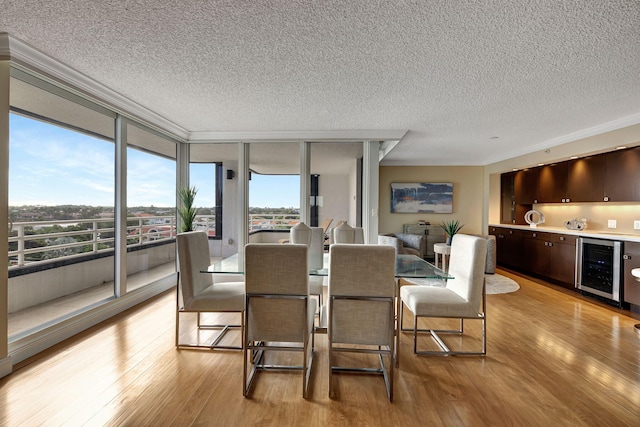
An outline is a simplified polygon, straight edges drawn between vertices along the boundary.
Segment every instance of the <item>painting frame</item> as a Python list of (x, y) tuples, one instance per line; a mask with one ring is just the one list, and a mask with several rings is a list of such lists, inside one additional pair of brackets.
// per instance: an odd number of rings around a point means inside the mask
[(420, 213), (449, 214), (453, 213), (453, 183), (449, 182), (399, 182), (391, 183), (390, 213)]

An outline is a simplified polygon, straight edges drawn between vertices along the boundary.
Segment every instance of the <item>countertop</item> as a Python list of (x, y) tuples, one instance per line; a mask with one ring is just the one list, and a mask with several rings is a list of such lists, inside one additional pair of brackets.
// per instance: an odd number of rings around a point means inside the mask
[(581, 231), (575, 230), (570, 230), (564, 227), (557, 227), (540, 225), (536, 227), (531, 227), (527, 225), (497, 224), (489, 224), (489, 227), (494, 227), (507, 228), (530, 231), (536, 231), (578, 236), (583, 237), (596, 238), (610, 240), (629, 241), (640, 242), (640, 230), (637, 230), (637, 233), (620, 233), (607, 230), (590, 230), (587, 225), (587, 229)]

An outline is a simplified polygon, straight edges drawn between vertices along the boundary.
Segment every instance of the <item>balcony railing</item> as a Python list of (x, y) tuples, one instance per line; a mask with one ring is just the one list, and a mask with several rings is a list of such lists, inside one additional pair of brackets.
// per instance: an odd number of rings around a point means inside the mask
[[(114, 218), (97, 218), (92, 219), (57, 220), (43, 221), (17, 222), (11, 225), (8, 256), (10, 269), (50, 261), (113, 250), (115, 239)], [(176, 234), (176, 220), (174, 216), (127, 217), (127, 247), (130, 248), (156, 242), (174, 239)], [(249, 215), (249, 233), (267, 230), (288, 230), (300, 221), (300, 214), (286, 214), (265, 213)], [(215, 236), (216, 222), (216, 215), (197, 215), (194, 229), (207, 232), (209, 236)]]
[[(54, 259), (68, 258), (113, 250), (115, 239), (114, 218), (97, 218), (91, 219), (57, 220), (45, 221), (17, 222), (12, 224), (9, 239), (9, 268), (16, 268), (37, 263), (49, 262)], [(127, 248), (134, 247), (156, 242), (175, 238), (176, 232), (175, 216), (170, 216), (127, 217)], [(215, 235), (215, 215), (201, 215), (196, 218), (195, 228), (206, 232), (211, 235)]]
[(265, 213), (261, 214), (249, 214), (249, 233), (263, 230), (287, 230), (294, 226), (300, 222), (300, 214), (278, 214)]

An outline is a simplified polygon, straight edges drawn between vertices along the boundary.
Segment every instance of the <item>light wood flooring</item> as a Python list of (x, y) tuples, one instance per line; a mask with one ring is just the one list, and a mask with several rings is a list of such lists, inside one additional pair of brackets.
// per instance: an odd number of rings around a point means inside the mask
[[(635, 426), (640, 425), (640, 336), (634, 332), (635, 316), (559, 288), (499, 270), (519, 282), (521, 289), (514, 293), (488, 296), (488, 352), (486, 357), (414, 357), (410, 333), (401, 334), (401, 368), (396, 372), (394, 403), (388, 403), (382, 377), (345, 374), (337, 375), (338, 397), (329, 400), (326, 335), (317, 335), (310, 399), (302, 399), (301, 373), (260, 372), (250, 400), (242, 397), (242, 354), (238, 351), (176, 350), (174, 346), (175, 292), (168, 292), (20, 364), (13, 374), (0, 380), (0, 426), (68, 425), (185, 426), (195, 425), (214, 426), (258, 425), (299, 426)], [(465, 345), (477, 343), (478, 327), (468, 324), (470, 336)], [(358, 362), (365, 356), (357, 355), (348, 362)], [(431, 340), (424, 337), (423, 346)]]

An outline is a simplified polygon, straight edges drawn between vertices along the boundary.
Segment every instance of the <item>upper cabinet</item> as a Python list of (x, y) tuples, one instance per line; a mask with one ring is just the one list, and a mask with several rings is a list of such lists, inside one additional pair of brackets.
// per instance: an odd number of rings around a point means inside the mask
[(604, 180), (604, 200), (616, 202), (621, 201), (640, 201), (640, 147), (636, 147), (630, 149), (622, 150), (606, 153), (605, 158), (606, 162)]
[(640, 202), (640, 146), (629, 149), (621, 150), (524, 170), (516, 172), (509, 172), (501, 175), (501, 223), (509, 223), (518, 224), (524, 221), (523, 215), (533, 204), (542, 203), (597, 202)]
[(568, 172), (566, 198), (570, 202), (602, 202), (605, 194), (604, 188), (605, 168), (605, 154), (601, 154), (568, 161)]
[(554, 164), (548, 165), (539, 168), (539, 173), (537, 199), (537, 203), (557, 203), (566, 202), (567, 195), (566, 194), (567, 188), (568, 166), (566, 161)]
[(500, 223), (517, 224), (526, 224), (524, 217), (527, 211), (531, 209), (531, 204), (517, 204), (515, 200), (515, 187), (514, 189), (516, 172), (509, 172), (501, 175), (501, 204), (500, 208), (501, 218)]
[(500, 208), (501, 216), (501, 223), (513, 223), (515, 215), (514, 183), (515, 172), (501, 174), (501, 204)]
[(516, 204), (529, 204), (538, 203), (538, 185), (540, 168), (531, 168), (517, 172), (514, 178), (514, 196)]

